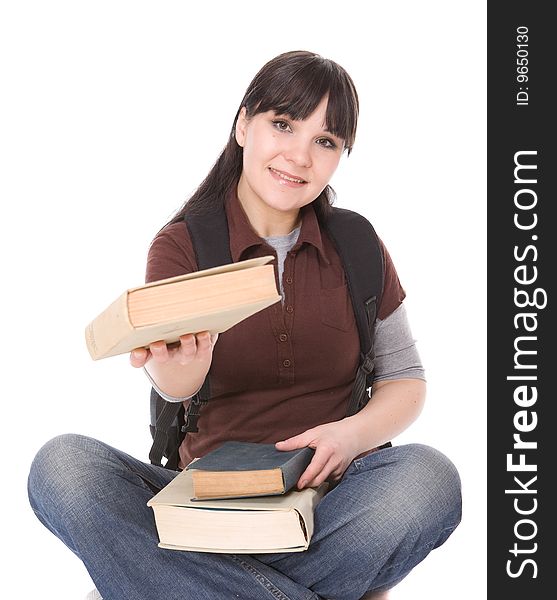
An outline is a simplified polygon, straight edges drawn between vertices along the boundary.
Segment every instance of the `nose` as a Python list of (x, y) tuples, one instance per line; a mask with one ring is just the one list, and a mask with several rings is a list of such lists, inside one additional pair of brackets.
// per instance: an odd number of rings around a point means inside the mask
[(310, 141), (299, 138), (297, 139), (291, 139), (283, 151), (283, 154), (286, 160), (300, 167), (309, 168), (312, 164), (311, 148), (312, 148)]

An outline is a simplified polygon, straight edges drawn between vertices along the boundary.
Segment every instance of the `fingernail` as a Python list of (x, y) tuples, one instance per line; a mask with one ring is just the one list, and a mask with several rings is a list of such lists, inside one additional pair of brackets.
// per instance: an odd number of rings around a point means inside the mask
[(307, 480), (304, 480), (301, 482), (300, 489), (305, 487), (306, 486), (308, 482)]

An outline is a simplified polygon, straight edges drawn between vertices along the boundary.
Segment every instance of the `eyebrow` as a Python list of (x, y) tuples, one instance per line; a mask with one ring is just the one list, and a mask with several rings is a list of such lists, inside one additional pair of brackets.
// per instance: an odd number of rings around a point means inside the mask
[(332, 131), (325, 127), (324, 126), (323, 130), (332, 136), (335, 137), (340, 140), (345, 141), (344, 138), (343, 138), (337, 134), (333, 133)]

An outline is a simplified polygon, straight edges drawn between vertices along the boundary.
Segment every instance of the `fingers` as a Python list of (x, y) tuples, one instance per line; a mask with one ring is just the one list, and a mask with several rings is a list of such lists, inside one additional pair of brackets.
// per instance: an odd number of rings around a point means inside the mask
[(306, 433), (289, 438), (286, 440), (276, 442), (275, 445), (276, 449), (283, 451), (288, 451), (308, 446), (311, 441), (311, 437), (309, 438), (307, 437)]
[(194, 337), (196, 338), (197, 354), (196, 358), (204, 359), (211, 353), (213, 346), (211, 339), (211, 334), (207, 331), (199, 333)]
[(320, 445), (319, 437), (315, 429), (311, 429), (297, 435), (282, 441), (276, 442), (275, 446), (278, 450), (287, 451), (308, 446), (314, 448), (315, 452), (311, 462), (299, 478), (297, 485), (299, 490), (305, 487), (315, 487), (325, 481), (335, 466), (334, 453), (332, 449), (325, 445)]
[(196, 336), (192, 334), (188, 334), (179, 337), (179, 345), (176, 350), (176, 357), (178, 361), (181, 365), (185, 365), (190, 363), (194, 358), (196, 353), (197, 347), (196, 340)]
[(333, 453), (325, 449), (322, 450), (317, 446), (313, 459), (300, 477), (297, 485), (299, 490), (305, 487), (316, 487), (325, 481), (336, 466)]
[(190, 334), (180, 337), (180, 346), (178, 352), (179, 356), (178, 357), (180, 364), (188, 364), (194, 360), (205, 361), (210, 358), (214, 344), (212, 341), (212, 337), (208, 330), (194, 335)]
[(155, 362), (162, 363), (167, 362), (169, 355), (169, 349), (164, 341), (158, 341), (150, 344), (149, 349), (151, 353), (152, 357)]
[(144, 366), (149, 356), (149, 351), (145, 348), (138, 348), (133, 350), (130, 354), (130, 362), (132, 366), (136, 368), (140, 368)]
[(175, 360), (182, 365), (186, 365), (195, 360), (199, 360), (204, 361), (209, 359), (213, 348), (218, 338), (218, 334), (213, 335), (207, 331), (196, 334), (187, 334), (180, 337), (177, 343), (167, 344), (163, 341), (154, 342), (147, 348), (138, 348), (133, 350), (130, 354), (130, 362), (135, 368), (143, 367), (150, 358), (159, 363), (165, 363), (171, 360)]
[(300, 477), (297, 483), (298, 489), (309, 487), (317, 487), (325, 481), (336, 481), (341, 478), (354, 456), (350, 445), (346, 443), (346, 435), (341, 421), (317, 426), (302, 433), (282, 441), (276, 442), (275, 447), (279, 450), (286, 451), (306, 447), (314, 448), (315, 452), (310, 463)]
[(315, 487), (325, 481), (336, 465), (333, 449), (326, 445), (321, 445), (315, 436), (313, 429), (283, 441), (276, 442), (275, 446), (278, 450), (287, 451), (308, 446), (315, 448), (315, 453), (310, 463), (299, 479), (297, 484), (298, 490), (307, 487)]

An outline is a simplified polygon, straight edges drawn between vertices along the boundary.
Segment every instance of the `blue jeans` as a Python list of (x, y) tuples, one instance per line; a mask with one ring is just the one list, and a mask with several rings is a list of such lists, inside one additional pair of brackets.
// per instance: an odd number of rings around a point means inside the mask
[(84, 436), (71, 434), (53, 438), (39, 450), (31, 466), (28, 484), (30, 503), (40, 521), (58, 537), (82, 560), (104, 600), (215, 600), (224, 598), (247, 600), (358, 600), (368, 591), (389, 589), (399, 582), (433, 549), (441, 545), (458, 525), (461, 515), (460, 479), (455, 467), (443, 454), (428, 446), (413, 444), (382, 449), (352, 462), (339, 484), (326, 495), (316, 508), (314, 533), (308, 550), (301, 553), (239, 555), (176, 551), (159, 548), (152, 509), (146, 506), (148, 499), (175, 476), (176, 472), (144, 463), (106, 444)]

